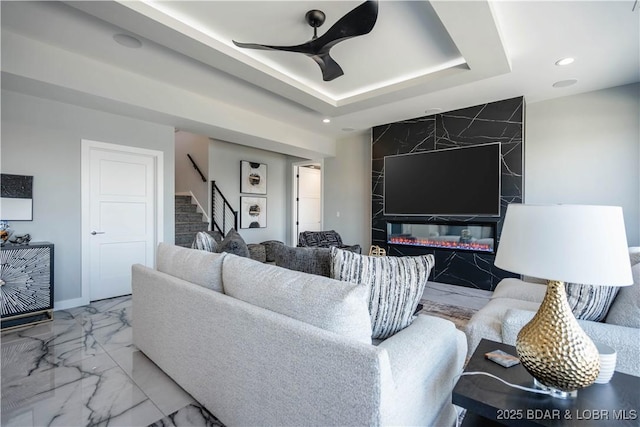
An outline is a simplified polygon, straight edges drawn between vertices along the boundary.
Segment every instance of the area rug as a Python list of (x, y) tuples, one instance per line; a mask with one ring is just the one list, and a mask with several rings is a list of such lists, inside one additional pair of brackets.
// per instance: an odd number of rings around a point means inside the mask
[(424, 299), (419, 302), (424, 306), (419, 313), (438, 317), (452, 321), (459, 330), (462, 330), (472, 316), (477, 310), (465, 307), (446, 304)]

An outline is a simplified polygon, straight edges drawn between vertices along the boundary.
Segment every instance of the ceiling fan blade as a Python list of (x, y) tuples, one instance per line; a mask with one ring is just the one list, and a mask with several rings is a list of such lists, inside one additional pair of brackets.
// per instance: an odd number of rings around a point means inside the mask
[(235, 45), (242, 48), (246, 48), (262, 50), (276, 50), (292, 52), (298, 53), (313, 54), (308, 46), (310, 42), (305, 43), (301, 45), (289, 46), (279, 46), (267, 45), (252, 43), (243, 43), (232, 40)]
[(344, 73), (342, 69), (337, 62), (330, 57), (329, 53), (323, 53), (325, 54), (313, 55), (309, 55), (319, 66), (322, 72), (324, 82), (325, 81), (330, 81), (334, 79), (343, 75)]
[(373, 29), (377, 20), (378, 12), (378, 1), (367, 1), (352, 10), (335, 23), (331, 28), (321, 36), (316, 39), (309, 42), (314, 50), (318, 51), (327, 50), (337, 43), (346, 39), (367, 34)]

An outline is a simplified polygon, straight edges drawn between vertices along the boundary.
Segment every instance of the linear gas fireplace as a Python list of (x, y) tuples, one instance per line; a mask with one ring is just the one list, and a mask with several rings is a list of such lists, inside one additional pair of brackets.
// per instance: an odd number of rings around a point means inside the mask
[(496, 231), (496, 223), (450, 222), (450, 221), (419, 223), (387, 221), (387, 244), (392, 245), (398, 245), (474, 252), (495, 253)]

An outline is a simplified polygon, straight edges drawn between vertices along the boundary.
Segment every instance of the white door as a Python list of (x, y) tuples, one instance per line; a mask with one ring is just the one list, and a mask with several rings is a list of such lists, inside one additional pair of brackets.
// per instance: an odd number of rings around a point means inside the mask
[(159, 211), (158, 188), (162, 152), (88, 141), (83, 141), (83, 283), (83, 298), (93, 301), (131, 293), (131, 266), (136, 262), (153, 268), (156, 243), (158, 239)]
[(321, 185), (321, 170), (317, 167), (308, 167), (304, 166), (298, 168), (297, 202), (298, 208), (296, 240), (299, 233), (305, 231), (320, 231), (322, 226)]

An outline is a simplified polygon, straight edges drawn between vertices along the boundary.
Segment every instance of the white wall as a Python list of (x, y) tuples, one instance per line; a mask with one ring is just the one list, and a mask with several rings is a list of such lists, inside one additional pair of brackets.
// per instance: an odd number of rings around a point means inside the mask
[(336, 157), (324, 159), (324, 181), (323, 185), (324, 207), (323, 225), (325, 230), (334, 229), (341, 235), (344, 244), (360, 244), (366, 255), (370, 247), (371, 237), (371, 132), (355, 133), (340, 140), (336, 143)]
[(164, 151), (164, 195), (164, 239), (168, 242), (174, 242), (174, 128), (133, 119), (3, 90), (2, 95), (2, 152), (1, 167), (3, 173), (33, 175), (34, 221), (11, 221), (11, 227), (18, 233), (30, 233), (34, 241), (50, 241), (55, 245), (54, 284), (54, 300), (58, 308), (65, 301), (81, 298), (81, 233), (80, 164), (81, 140), (85, 139)]
[[(183, 131), (179, 131), (175, 133), (175, 189), (176, 193), (188, 193), (191, 191), (207, 214), (210, 215), (209, 208), (208, 174), (209, 156), (209, 147), (210, 139), (205, 136), (197, 135)], [(204, 182), (186, 155), (190, 154), (207, 180)]]
[[(210, 180), (214, 180), (235, 211), (240, 209), (240, 162), (243, 160), (267, 164), (267, 228), (245, 229), (240, 228), (240, 212), (238, 222), (239, 233), (247, 243), (257, 243), (272, 239), (286, 242), (290, 220), (289, 208), (291, 203), (290, 196), (290, 158), (286, 155), (216, 140), (211, 140), (209, 147), (209, 174)], [(248, 194), (245, 196), (258, 196)]]
[(568, 97), (528, 104), (526, 110), (525, 163), (525, 202), (533, 204), (554, 203), (579, 204), (614, 205), (623, 207), (629, 245), (638, 246), (640, 242), (640, 84), (632, 84)]

